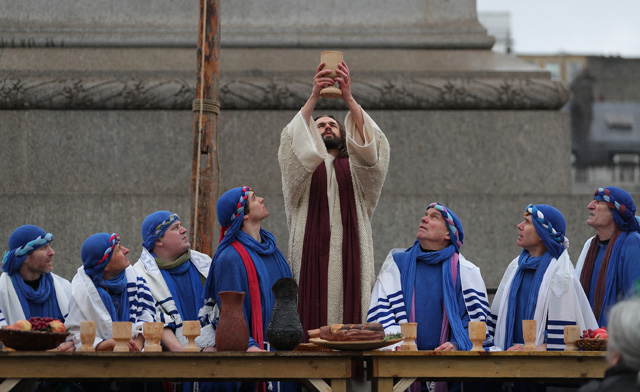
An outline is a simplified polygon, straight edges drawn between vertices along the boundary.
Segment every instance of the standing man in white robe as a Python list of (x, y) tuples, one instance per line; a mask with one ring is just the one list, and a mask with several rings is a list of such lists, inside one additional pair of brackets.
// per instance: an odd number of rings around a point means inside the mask
[[(327, 77), (331, 70), (323, 69), (324, 62), (318, 66), (311, 95), (303, 107), (283, 130), (278, 156), (282, 174), (283, 189), (289, 234), (289, 261), (293, 274), (300, 286), (298, 304), (304, 331), (333, 323), (361, 323), (366, 316), (374, 280), (374, 264), (371, 222), (387, 172), (389, 161), (389, 143), (377, 125), (358, 104), (351, 94), (351, 77), (346, 63), (342, 62), (336, 71), (340, 75), (335, 79)], [(311, 118), (322, 88), (339, 84), (343, 100), (349, 109), (344, 126), (330, 116)]]

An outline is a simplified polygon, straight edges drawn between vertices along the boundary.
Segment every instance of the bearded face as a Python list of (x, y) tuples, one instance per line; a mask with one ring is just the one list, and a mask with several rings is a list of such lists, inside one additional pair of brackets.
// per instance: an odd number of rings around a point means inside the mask
[(343, 133), (340, 125), (336, 120), (329, 116), (324, 116), (316, 118), (316, 124), (327, 149), (328, 150), (339, 150), (344, 148), (344, 144), (345, 142)]
[(344, 144), (342, 139), (334, 135), (323, 136), (324, 143), (327, 150), (338, 150), (342, 148)]

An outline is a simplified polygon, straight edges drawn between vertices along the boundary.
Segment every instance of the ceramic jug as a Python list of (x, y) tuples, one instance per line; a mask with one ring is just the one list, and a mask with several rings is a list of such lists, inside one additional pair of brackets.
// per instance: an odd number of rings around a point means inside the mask
[(249, 332), (243, 309), (243, 303), (245, 292), (223, 291), (218, 293), (221, 301), (220, 308), (220, 315), (215, 337), (215, 342), (217, 351), (246, 351), (248, 347), (249, 337)]

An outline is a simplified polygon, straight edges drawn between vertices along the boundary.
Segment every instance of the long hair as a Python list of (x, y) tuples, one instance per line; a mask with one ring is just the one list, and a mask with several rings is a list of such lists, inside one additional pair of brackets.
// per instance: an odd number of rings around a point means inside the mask
[(318, 116), (314, 117), (314, 122), (318, 120), (319, 118), (324, 117), (328, 117), (336, 121), (339, 127), (341, 144), (338, 155), (339, 158), (348, 158), (349, 156), (347, 149), (346, 138), (346, 133), (344, 125), (332, 115), (323, 114)]

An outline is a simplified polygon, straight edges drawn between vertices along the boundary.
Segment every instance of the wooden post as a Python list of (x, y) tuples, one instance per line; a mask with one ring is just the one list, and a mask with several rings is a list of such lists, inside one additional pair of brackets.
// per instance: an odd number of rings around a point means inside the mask
[(196, 99), (193, 106), (194, 116), (192, 178), (191, 199), (191, 223), (190, 232), (192, 249), (211, 255), (213, 250), (213, 236), (216, 219), (215, 212), (219, 180), (219, 166), (217, 141), (218, 137), (218, 117), (219, 111), (218, 94), (220, 31), (219, 5), (217, 0), (200, 0), (200, 14), (197, 57), (197, 80)]

